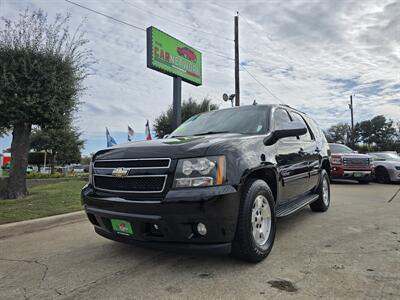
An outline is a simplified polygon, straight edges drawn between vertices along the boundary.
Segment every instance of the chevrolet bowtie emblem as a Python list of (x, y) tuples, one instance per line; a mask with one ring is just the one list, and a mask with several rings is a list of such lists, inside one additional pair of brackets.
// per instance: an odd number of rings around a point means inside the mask
[(126, 177), (129, 173), (129, 169), (119, 168), (117, 168), (112, 171), (112, 176), (115, 177), (121, 177), (119, 178)]

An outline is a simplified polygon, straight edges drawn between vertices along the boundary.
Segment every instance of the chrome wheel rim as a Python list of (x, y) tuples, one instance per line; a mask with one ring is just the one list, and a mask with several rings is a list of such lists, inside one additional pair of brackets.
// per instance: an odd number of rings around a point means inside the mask
[(252, 226), (252, 230), (253, 238), (255, 242), (258, 246), (262, 246), (266, 244), (268, 240), (271, 230), (271, 209), (268, 201), (266, 197), (262, 195), (258, 195), (255, 200), (253, 204), (251, 220)]
[(326, 206), (330, 205), (329, 204), (329, 187), (328, 182), (326, 178), (324, 178), (323, 181), (322, 191), (323, 201)]

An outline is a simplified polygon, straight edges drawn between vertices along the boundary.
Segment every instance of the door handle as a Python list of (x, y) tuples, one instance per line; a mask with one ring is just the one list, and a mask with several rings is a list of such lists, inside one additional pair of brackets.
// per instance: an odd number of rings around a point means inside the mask
[(321, 150), (318, 146), (315, 150), (315, 152), (319, 153), (320, 151), (321, 153)]
[(303, 148), (299, 148), (301, 149), (297, 152), (301, 155), (304, 155), (305, 153), (304, 149)]

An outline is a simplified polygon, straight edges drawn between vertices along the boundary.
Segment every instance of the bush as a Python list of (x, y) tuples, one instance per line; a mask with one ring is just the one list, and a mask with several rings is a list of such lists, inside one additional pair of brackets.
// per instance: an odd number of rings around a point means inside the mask
[(60, 178), (67, 177), (60, 173), (49, 174), (37, 173), (29, 173), (31, 174), (27, 174), (26, 177), (28, 179), (39, 179), (56, 178)]

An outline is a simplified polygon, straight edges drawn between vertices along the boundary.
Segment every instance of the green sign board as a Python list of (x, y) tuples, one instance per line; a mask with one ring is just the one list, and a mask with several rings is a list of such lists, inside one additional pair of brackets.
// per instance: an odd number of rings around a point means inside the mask
[(198, 86), (202, 84), (202, 60), (201, 53), (195, 49), (152, 26), (147, 29), (147, 66), (152, 69), (156, 70), (175, 77), (180, 77), (185, 81), (194, 85)]

